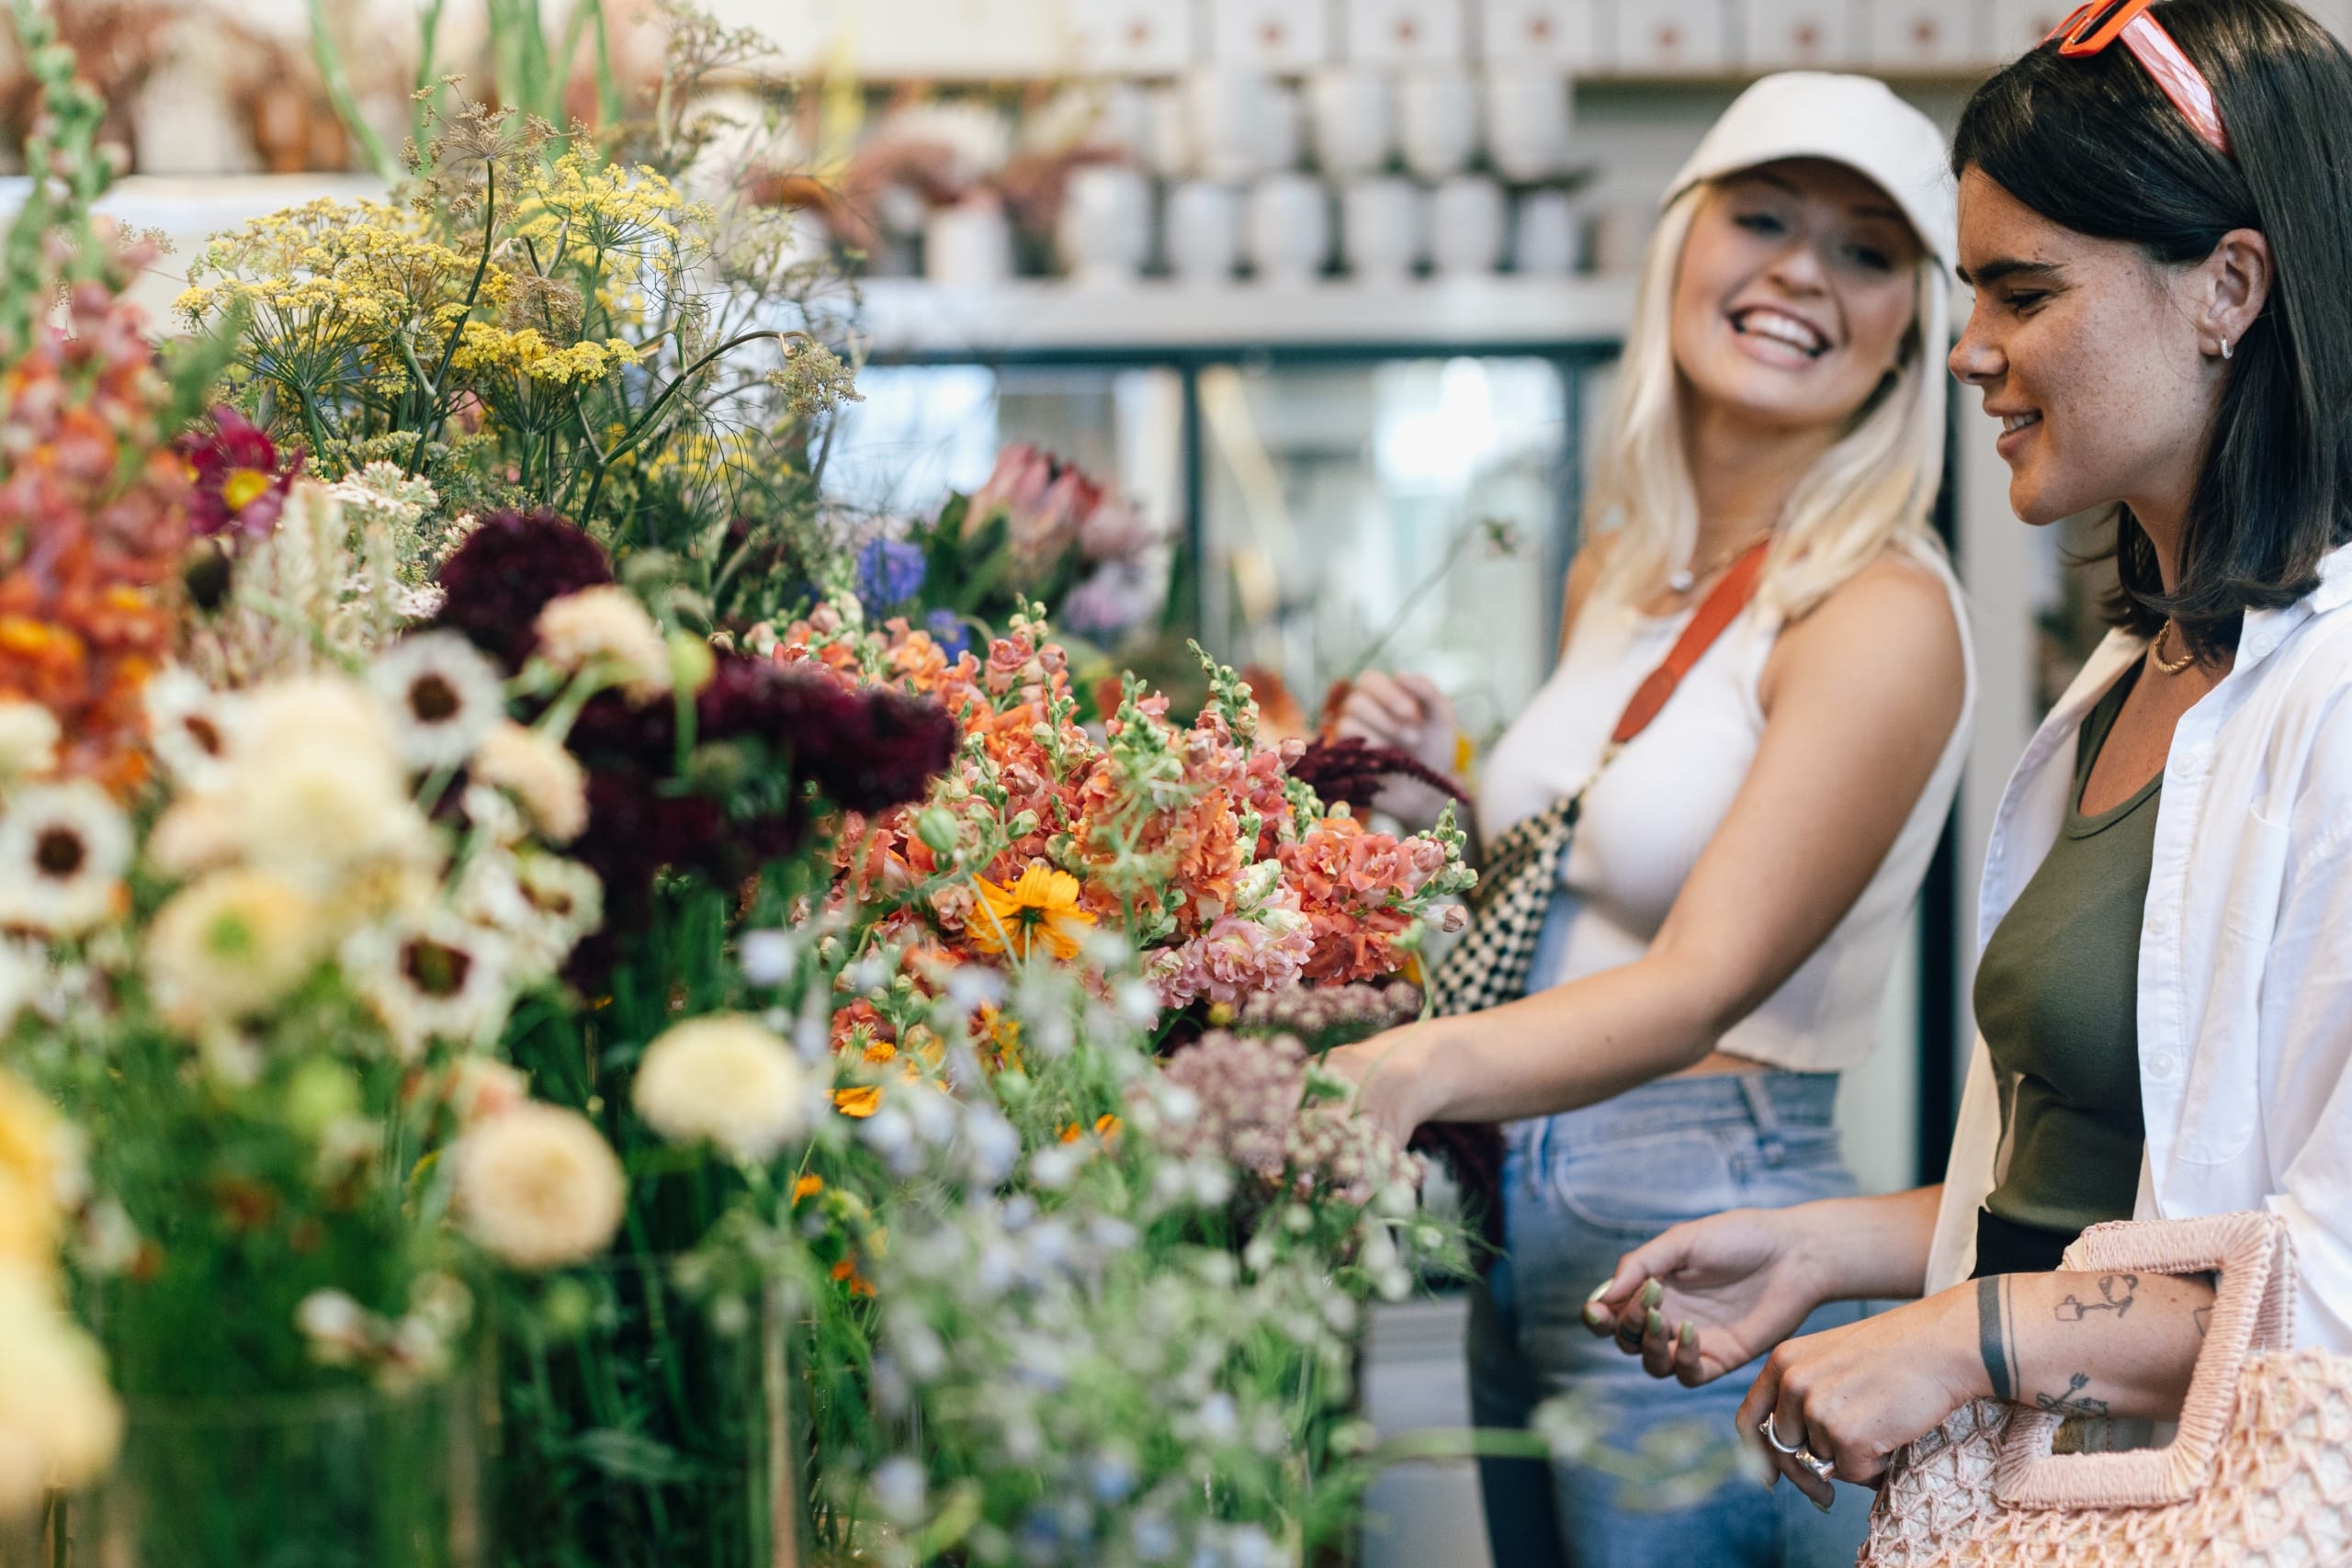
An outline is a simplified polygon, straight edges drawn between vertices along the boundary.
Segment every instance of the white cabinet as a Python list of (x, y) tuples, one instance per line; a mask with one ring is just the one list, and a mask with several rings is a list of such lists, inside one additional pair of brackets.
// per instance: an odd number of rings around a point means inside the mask
[(1844, 68), (1860, 62), (1859, 17), (1853, 0), (1740, 0), (1738, 11), (1744, 63), (1757, 70)]
[(1490, 62), (1585, 69), (1610, 63), (1602, 20), (1603, 0), (1483, 0), (1476, 28), (1480, 54)]
[(1728, 0), (1617, 0), (1614, 11), (1617, 69), (1630, 73), (1701, 74), (1723, 72), (1732, 65), (1729, 34), (1731, 20)]
[(1108, 74), (1166, 75), (1186, 71), (1199, 57), (1195, 6), (1187, 0), (1068, 0), (1076, 60), (1081, 70)]
[(1864, 8), (1869, 22), (1868, 62), (1871, 68), (1895, 72), (1945, 72), (1980, 67), (1989, 57), (1984, 29), (1986, 8), (1981, 0), (1869, 0)]
[(1301, 73), (1330, 62), (1334, 54), (1331, 20), (1331, 0), (1211, 0), (1209, 28), (1211, 56), (1220, 63), (1237, 64), (1280, 73)]
[(1464, 0), (1348, 0), (1345, 16), (1343, 47), (1348, 59), (1360, 62), (1396, 65), (1450, 62), (1463, 61), (1467, 51), (1467, 28)]

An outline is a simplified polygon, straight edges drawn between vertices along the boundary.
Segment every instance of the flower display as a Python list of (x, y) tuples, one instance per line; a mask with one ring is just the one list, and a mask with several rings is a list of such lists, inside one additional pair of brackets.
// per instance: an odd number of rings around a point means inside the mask
[(528, 1102), (478, 1122), (460, 1139), (453, 1154), (457, 1172), (454, 1199), (460, 1222), (471, 1237), (495, 1257), (519, 1269), (541, 1270), (588, 1258), (603, 1251), (621, 1222), (626, 1190), (621, 1165), (594, 1124), (574, 1111)]
[(1117, 931), (1141, 950), (1165, 1007), (1178, 1010), (1201, 999), (1229, 1007), (1304, 981), (1325, 986), (1385, 978), (1404, 969), (1430, 925), (1458, 919), (1453, 902), (1471, 882), (1451, 819), (1431, 834), (1402, 838), (1367, 829), (1343, 807), (1329, 809), (1286, 773), (1298, 743), (1257, 744), (1258, 715), (1242, 682), (1219, 671), (1212, 682), (1221, 694), (1187, 730), (1168, 723), (1162, 700), (1134, 685), (1099, 742), (1077, 726), (1067, 657), (1042, 624), (1022, 618), (988, 650), (951, 660), (927, 633), (898, 619), (875, 631), (803, 622), (777, 639), (777, 660), (861, 673), (936, 699), (959, 714), (965, 744), (928, 802), (877, 818), (847, 840), (837, 897), (892, 896), (900, 913), (950, 950), (1023, 962), (1037, 953), (1073, 959), (1090, 925)]
[[(775, 215), (688, 200), (677, 176), (717, 132), (689, 107), (760, 48), (684, 6), (662, 7), (678, 34), (646, 117), (595, 128), (423, 95), (408, 182), (386, 203), (315, 202), (251, 222), (199, 256), (182, 316), (210, 337), (153, 352), (82, 209), (103, 181), (60, 53), (35, 50), (54, 124), (83, 138), (31, 191), (8, 253), (22, 287), (0, 331), (0, 1516), (118, 1463), (139, 1552), (210, 1568), (370, 1543), (386, 1568), (426, 1568), (442, 1543), (491, 1523), (512, 1568), (627, 1560), (750, 1567), (802, 1537), (835, 1559), (997, 1565), (1300, 1562), (1337, 1539), (1377, 1466), (1350, 1413), (1363, 1305), (1462, 1262), (1458, 1235), (1415, 1210), (1418, 1164), (1351, 1108), (1314, 1052), (1419, 1009), (1412, 962), (1471, 880), (1456, 829), (1390, 836), (1312, 788), (1238, 677), (1208, 660), (1196, 719), (1107, 660), (1159, 604), (1167, 541), (1109, 487), (1036, 448), (1008, 448), (987, 484), (924, 525), (842, 538), (820, 501), (827, 423), (855, 381)], [(389, 1411), (350, 1447), (197, 1440), (188, 1412)], [(495, 1444), (462, 1428), (472, 1372), (497, 1401)], [(21, 307), (68, 282), (62, 335)], [(493, 1456), (452, 1491), (449, 1460)]]

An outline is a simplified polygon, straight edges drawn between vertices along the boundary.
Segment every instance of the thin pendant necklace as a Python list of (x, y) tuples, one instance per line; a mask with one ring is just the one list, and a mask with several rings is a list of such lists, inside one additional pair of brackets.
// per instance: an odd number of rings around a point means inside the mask
[(2194, 651), (2183, 651), (2177, 660), (2167, 660), (2164, 652), (2166, 638), (2174, 630), (2175, 622), (2168, 618), (2160, 629), (2151, 645), (2151, 655), (2157, 668), (2165, 675), (2177, 675), (2188, 670), (2194, 661)]
[(1708, 566), (1702, 575), (1688, 566), (1669, 573), (1667, 583), (1669, 590), (1679, 595), (1690, 593), (1703, 578), (1711, 578), (1729, 564), (1747, 553), (1756, 541), (1751, 539)]

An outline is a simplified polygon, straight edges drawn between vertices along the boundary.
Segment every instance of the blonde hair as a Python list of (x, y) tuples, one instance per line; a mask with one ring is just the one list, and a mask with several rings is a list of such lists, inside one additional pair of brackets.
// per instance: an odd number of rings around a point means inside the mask
[[(1940, 352), (1949, 340), (1948, 298), (1937, 258), (1924, 249), (1917, 269), (1917, 312), (1903, 367), (1853, 414), (1849, 427), (1795, 487), (1775, 528), (1758, 602), (1786, 617), (1800, 616), (1890, 547), (1939, 552), (1928, 518), (1943, 476), (1948, 393)], [(1671, 316), (1683, 249), (1711, 186), (1702, 182), (1670, 202), (1645, 255), (1615, 394), (1583, 513), (1587, 538), (1607, 531), (1616, 536), (1594, 592), (1607, 599), (1637, 604), (1666, 589), (1671, 574), (1689, 568), (1698, 536), (1697, 504), (1683, 434), (1680, 374), (1672, 347)]]

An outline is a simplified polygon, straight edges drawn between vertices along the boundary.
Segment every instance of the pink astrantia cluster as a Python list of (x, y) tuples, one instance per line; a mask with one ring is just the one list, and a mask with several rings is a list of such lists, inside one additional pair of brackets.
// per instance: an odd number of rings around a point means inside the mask
[(1359, 1205), (1390, 1184), (1418, 1185), (1421, 1162), (1396, 1146), (1371, 1120), (1352, 1115), (1344, 1099), (1319, 1093), (1304, 1046), (1291, 1036), (1250, 1037), (1214, 1030), (1170, 1058), (1164, 1070), (1165, 1084), (1189, 1100), (1183, 1115), (1170, 1115), (1156, 1134), (1171, 1151), (1184, 1156), (1215, 1156), (1258, 1177), (1269, 1196), (1285, 1194), (1304, 1199), (1328, 1193)]

